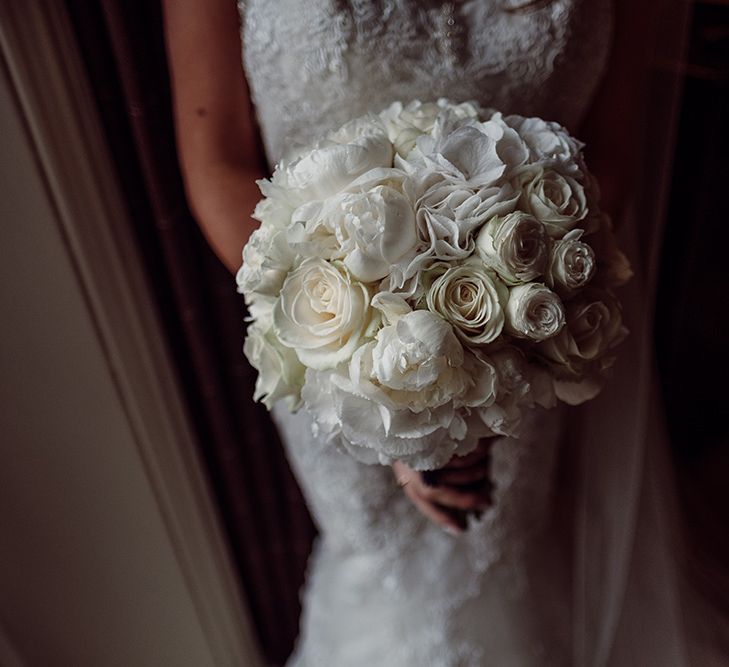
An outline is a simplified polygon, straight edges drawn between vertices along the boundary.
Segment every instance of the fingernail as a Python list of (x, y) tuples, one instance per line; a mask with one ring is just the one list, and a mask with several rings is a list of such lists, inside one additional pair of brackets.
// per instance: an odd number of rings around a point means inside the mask
[(451, 525), (446, 525), (448, 526), (444, 526), (444, 531), (453, 536), (458, 536), (462, 534), (462, 530), (456, 527)]

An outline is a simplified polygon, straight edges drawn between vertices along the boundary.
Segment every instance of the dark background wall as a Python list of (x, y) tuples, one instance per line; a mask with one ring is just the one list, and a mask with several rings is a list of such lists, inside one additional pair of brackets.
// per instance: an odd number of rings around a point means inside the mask
[(656, 352), (671, 439), (675, 455), (686, 520), (694, 549), (701, 551), (705, 570), (692, 573), (712, 599), (729, 614), (729, 537), (725, 526), (729, 525), (729, 340), (729, 99), (729, 2), (715, 0), (707, 2), (694, 1), (669, 210), (662, 256), (655, 329)]

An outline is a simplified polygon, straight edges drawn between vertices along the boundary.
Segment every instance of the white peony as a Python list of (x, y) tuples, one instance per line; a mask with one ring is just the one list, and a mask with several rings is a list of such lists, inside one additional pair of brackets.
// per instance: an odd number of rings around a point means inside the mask
[(554, 336), (561, 330), (565, 323), (565, 316), (564, 307), (559, 297), (552, 291), (544, 285), (539, 283), (528, 283), (510, 288), (509, 298), (506, 307), (506, 330), (517, 338), (522, 338), (534, 341), (542, 341)]
[(422, 469), (442, 466), (456, 453), (467, 453), (488, 430), (478, 416), (457, 408), (461, 404), (487, 405), (495, 398), (495, 369), (486, 362), (467, 356), (448, 324), (436, 315), (427, 311), (412, 311), (399, 317), (394, 324), (379, 330), (376, 341), (364, 344), (355, 352), (348, 366), (326, 373), (308, 373), (302, 396), (307, 406), (313, 410), (324, 430), (333, 433), (341, 432), (343, 446), (358, 458), (367, 462), (389, 463), (397, 459)]
[(596, 267), (596, 258), (594, 252), (590, 246), (580, 240), (583, 234), (582, 230), (572, 230), (554, 244), (547, 275), (547, 284), (551, 287), (564, 290), (569, 294), (573, 291), (584, 287), (591, 279), (595, 273)]
[(561, 172), (554, 168), (544, 168), (537, 165), (523, 168), (515, 178), (515, 188), (522, 190), (521, 198), (519, 202), (520, 208), (533, 216), (545, 225), (551, 237), (560, 238), (588, 215), (588, 204), (584, 187), (573, 176)]
[(270, 225), (264, 224), (253, 232), (243, 251), (243, 263), (236, 275), (236, 280), (239, 292), (243, 293), (249, 303), (255, 295), (270, 296), (276, 295), (280, 289), (294, 261), (294, 255), (288, 244), (285, 232)]
[(369, 327), (374, 326), (369, 292), (366, 286), (352, 279), (345, 267), (336, 265), (318, 258), (308, 258), (289, 274), (284, 283), (273, 311), (273, 323), (274, 331), (283, 344), (294, 349), (302, 363), (310, 367), (320, 369), (332, 368), (349, 358), (361, 343)]
[(481, 229), (476, 240), (477, 249), (486, 264), (499, 274), (506, 283), (512, 285), (531, 281), (543, 274), (549, 260), (550, 240), (544, 225), (531, 216), (519, 210), (505, 216), (495, 216)]
[[(473, 416), (456, 409), (452, 402), (415, 412), (407, 408), (399, 407), (387, 392), (373, 383), (364, 381), (355, 386), (344, 372), (315, 372), (308, 370), (302, 396), (306, 406), (312, 413), (321, 432), (335, 438), (346, 451), (359, 460), (368, 463), (390, 464), (396, 460), (402, 461), (414, 468), (422, 470), (442, 467), (456, 454), (466, 454), (476, 446), (480, 437), (490, 432), (474, 411)], [(361, 363), (367, 349), (363, 348), (352, 358), (352, 363)]]
[(300, 362), (293, 350), (280, 344), (272, 329), (259, 322), (254, 322), (248, 328), (243, 350), (250, 363), (258, 372), (255, 387), (254, 400), (261, 400), (270, 409), (277, 400), (288, 397), (292, 408), (298, 406), (300, 390), (303, 384), (305, 368)]
[(515, 437), (519, 437), (524, 410), (531, 410), (537, 407), (549, 409), (556, 405), (556, 397), (551, 377), (547, 371), (529, 363), (523, 353), (513, 346), (505, 346), (490, 356), (489, 360), (496, 370), (498, 387), (498, 400), (479, 408), (478, 413), (481, 419), (494, 434)]
[(522, 417), (522, 405), (526, 404), (530, 388), (527, 363), (525, 357), (518, 349), (511, 346), (507, 346), (490, 356), (490, 360), (495, 369), (498, 385), (498, 400), (477, 410), (480, 418), (484, 423), (494, 434), (508, 436), (517, 436)]
[(386, 276), (393, 265), (411, 254), (417, 243), (417, 237), (414, 212), (407, 198), (396, 189), (388, 185), (378, 185), (368, 191), (344, 192), (324, 202), (301, 206), (293, 215), (294, 226), (289, 230), (289, 242), (294, 249), (305, 255), (341, 260), (355, 278), (364, 282), (376, 281)]
[(504, 118), (505, 122), (517, 131), (530, 150), (531, 161), (540, 162), (546, 159), (555, 159), (567, 164), (571, 164), (576, 171), (581, 160), (581, 154), (584, 144), (573, 137), (562, 126), (555, 122), (545, 121), (537, 117), (525, 117), (513, 115)]
[(426, 302), (429, 309), (438, 314), (450, 323), (459, 337), (466, 343), (472, 345), (483, 345), (495, 341), (501, 333), (505, 322), (504, 311), (508, 297), (508, 289), (494, 274), (489, 272), (477, 261), (472, 261), (462, 265), (450, 266), (441, 264), (433, 269), (428, 277), (432, 282), (426, 294)]
[(469, 408), (485, 408), (494, 404), (498, 398), (499, 388), (498, 370), (492, 360), (478, 349), (465, 349), (463, 368), (468, 378), (468, 385), (464, 393), (458, 397), (457, 404)]
[(384, 327), (377, 333), (376, 340), (371, 351), (372, 377), (381, 387), (401, 393), (396, 395), (402, 406), (417, 410), (444, 404), (460, 394), (464, 387), (464, 379), (459, 371), (463, 363), (464, 352), (450, 325), (436, 314), (423, 310), (416, 310), (400, 317), (394, 324)]
[(271, 201), (270, 206), (275, 206), (277, 219), (286, 218), (280, 210), (292, 212), (301, 204), (324, 199), (338, 193), (350, 185), (355, 179), (372, 170), (392, 167), (393, 149), (383, 125), (376, 117), (366, 117), (348, 123), (312, 148), (292, 160), (279, 163), (271, 179), (258, 182), (261, 193)]
[(400, 102), (396, 102), (379, 114), (386, 128), (390, 140), (401, 157), (407, 157), (415, 145), (417, 140), (421, 135), (431, 133), (438, 119), (457, 119), (478, 118), (479, 109), (473, 103), (452, 104), (441, 98), (437, 103), (424, 103), (416, 100), (404, 105)]

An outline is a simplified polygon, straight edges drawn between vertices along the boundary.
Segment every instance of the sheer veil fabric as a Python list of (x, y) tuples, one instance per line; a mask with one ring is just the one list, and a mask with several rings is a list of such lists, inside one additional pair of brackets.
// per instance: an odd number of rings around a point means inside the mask
[[(552, 534), (542, 562), (525, 570), (532, 594), (513, 604), (504, 592), (514, 581), (500, 571), (504, 559), (535, 521), (526, 518), (529, 504), (548, 503), (549, 494), (541, 488), (557, 454), (548, 448), (521, 467), (507, 457), (530, 459), (515, 443), (503, 442), (502, 480), (505, 510), (458, 544), (418, 523), (391, 485), (390, 471), (332, 458), (306, 432), (305, 416), (275, 414), (295, 472), (324, 535), (311, 562), (299, 648), (291, 664), (367, 664), (373, 660), (392, 665), (556, 665), (603, 666), (712, 664), (710, 655), (684, 629), (685, 607), (676, 565), (682, 552), (666, 437), (661, 418), (652, 357), (652, 304), (670, 167), (688, 3), (667, 0), (654, 36), (657, 47), (642, 145), (637, 148), (642, 178), (620, 229), (637, 275), (622, 293), (630, 334), (607, 390), (593, 402), (568, 413), (572, 529)], [(571, 129), (579, 127), (608, 57), (612, 11), (608, 0), (418, 2), (414, 0), (240, 0), (243, 60), (269, 160), (273, 164), (293, 146), (304, 143), (369, 110), (379, 110), (394, 100), (427, 99), (442, 96), (561, 121)], [(372, 577), (386, 579), (385, 564), (396, 593), (423, 607), (442, 596), (441, 618), (423, 616), (412, 638), (395, 636), (384, 624), (408, 631), (396, 614), (409, 613), (407, 605), (388, 607), (384, 580), (382, 597), (375, 596)], [(557, 639), (518, 650), (521, 635), (508, 625), (524, 617), (532, 605), (552, 609), (552, 621), (570, 628), (549, 628), (549, 612), (534, 617), (542, 627), (523, 636), (554, 634)], [(344, 619), (335, 617), (348, 603), (358, 614), (347, 649), (338, 653), (335, 644), (347, 640)], [(479, 574), (459, 596), (457, 578), (470, 580), (469, 567)], [(553, 586), (557, 569), (568, 579), (566, 586)], [(557, 415), (547, 421), (557, 441), (559, 428)], [(457, 618), (463, 630), (445, 628), (448, 619)], [(379, 642), (388, 650), (382, 656), (370, 645)], [(451, 568), (451, 573), (439, 577), (438, 568)], [(514, 642), (499, 639), (511, 633)]]
[(663, 2), (655, 33), (645, 37), (655, 41), (643, 127), (642, 144), (637, 147), (641, 176), (620, 226), (621, 245), (628, 251), (636, 276), (622, 292), (625, 320), (632, 333), (622, 350), (610, 384), (598, 399), (580, 408), (574, 435), (578, 442), (579, 471), (575, 517), (574, 662), (579, 665), (635, 665), (647, 664), (720, 666), (727, 663), (719, 643), (729, 638), (725, 621), (700, 598), (683, 576), (690, 553), (685, 542), (653, 354), (653, 311), (672, 165), (691, 5), (675, 0)]

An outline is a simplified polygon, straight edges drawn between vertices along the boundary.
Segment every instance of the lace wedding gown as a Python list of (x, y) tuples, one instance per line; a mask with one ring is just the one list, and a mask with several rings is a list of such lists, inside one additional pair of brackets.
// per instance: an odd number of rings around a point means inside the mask
[[(522, 666), (569, 665), (572, 661), (569, 554), (562, 553), (549, 525), (554, 512), (554, 477), (561, 433), (560, 410), (531, 414), (528, 431), (520, 440), (500, 439), (493, 448), (492, 477), (496, 486), (494, 507), (460, 537), (452, 537), (422, 517), (397, 486), (388, 467), (363, 465), (313, 436), (306, 413), (291, 414), (280, 404), (273, 413), (294, 471), (321, 533), (309, 566), (299, 642), (290, 664), (315, 667), (373, 665), (398, 667), (475, 665)], [(240, 3), (245, 68), (269, 161), (273, 163), (292, 149), (370, 110), (378, 111), (395, 100), (450, 98), (455, 101), (471, 100), (505, 111), (557, 120), (576, 132), (605, 66), (610, 36), (611, 10), (608, 0), (476, 0), (456, 2), (413, 0), (246, 0)]]

